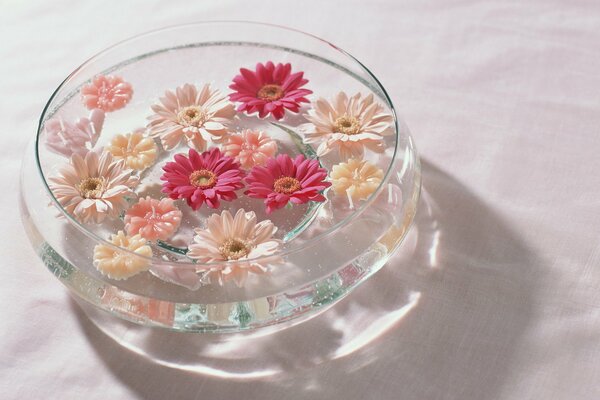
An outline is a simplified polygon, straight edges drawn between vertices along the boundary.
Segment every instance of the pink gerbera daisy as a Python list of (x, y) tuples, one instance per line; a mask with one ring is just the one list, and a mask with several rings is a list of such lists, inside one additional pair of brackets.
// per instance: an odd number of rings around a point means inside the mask
[(281, 154), (268, 160), (266, 166), (257, 166), (253, 168), (245, 180), (249, 187), (245, 194), (252, 198), (265, 198), (266, 210), (269, 214), (274, 210), (284, 207), (290, 202), (296, 204), (301, 204), (311, 201), (323, 202), (326, 198), (320, 193), (332, 184), (323, 180), (327, 177), (327, 170), (320, 168), (317, 159), (306, 159), (302, 154), (293, 159), (288, 154)]
[(148, 197), (142, 198), (126, 212), (124, 219), (127, 234), (131, 236), (140, 234), (142, 238), (152, 241), (159, 239), (166, 240), (173, 235), (180, 225), (182, 213), (174, 204), (173, 199), (165, 198), (159, 200)]
[(131, 84), (124, 81), (120, 76), (114, 76), (96, 75), (90, 84), (83, 86), (81, 93), (84, 104), (88, 109), (93, 109), (97, 108), (107, 112), (114, 111), (124, 107), (131, 99), (133, 92)]
[(278, 147), (276, 142), (265, 132), (258, 130), (246, 129), (239, 133), (228, 135), (224, 148), (225, 155), (236, 158), (240, 162), (243, 167), (248, 169), (256, 165), (264, 165), (269, 158), (275, 155)]
[(257, 63), (255, 72), (244, 68), (240, 68), (240, 74), (236, 76), (229, 88), (236, 91), (229, 95), (231, 101), (239, 102), (238, 111), (244, 111), (250, 114), (258, 112), (260, 119), (270, 114), (278, 120), (283, 118), (286, 109), (297, 113), (300, 107), (299, 103), (308, 102), (305, 97), (313, 92), (302, 87), (309, 81), (303, 78), (303, 72), (291, 73), (291, 65), (279, 63), (276, 65), (270, 61), (265, 64)]
[(244, 175), (239, 163), (230, 157), (224, 156), (218, 148), (214, 148), (201, 154), (193, 149), (189, 149), (189, 158), (182, 154), (175, 155), (173, 162), (169, 162), (162, 168), (165, 172), (160, 179), (165, 181), (162, 191), (167, 194), (173, 199), (185, 199), (190, 207), (196, 211), (205, 201), (210, 208), (219, 208), (220, 200), (231, 201), (237, 198), (235, 191), (244, 186), (242, 179)]

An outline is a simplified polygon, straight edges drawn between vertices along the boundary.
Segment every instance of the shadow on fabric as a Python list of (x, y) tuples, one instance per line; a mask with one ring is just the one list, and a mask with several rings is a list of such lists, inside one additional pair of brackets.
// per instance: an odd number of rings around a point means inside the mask
[[(292, 328), (268, 334), (212, 335), (180, 334), (142, 328), (101, 315), (93, 318), (100, 329), (72, 302), (82, 330), (99, 356), (116, 378), (142, 398), (258, 398), (313, 399), (317, 398), (364, 399), (496, 399), (510, 375), (515, 353), (528, 328), (535, 303), (537, 270), (536, 255), (508, 224), (465, 186), (425, 160), (423, 166), (424, 191), (414, 226), (399, 251), (385, 267), (338, 304), (317, 317)], [(120, 337), (111, 338), (101, 331), (103, 318), (122, 325)], [(118, 342), (127, 342), (128, 337), (136, 337), (144, 345), (126, 352)]]

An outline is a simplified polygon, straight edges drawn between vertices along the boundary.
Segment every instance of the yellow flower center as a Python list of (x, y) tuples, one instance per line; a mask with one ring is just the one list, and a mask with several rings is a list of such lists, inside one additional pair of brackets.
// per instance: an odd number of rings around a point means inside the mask
[(215, 186), (217, 182), (217, 178), (216, 174), (208, 170), (203, 169), (201, 170), (197, 170), (191, 173), (189, 177), (190, 184), (197, 187), (202, 189), (206, 189), (211, 188)]
[(230, 260), (237, 260), (243, 257), (246, 257), (250, 252), (250, 246), (246, 242), (237, 239), (229, 238), (223, 242), (219, 248), (220, 253), (225, 259)]
[(258, 91), (257, 96), (258, 98), (269, 101), (274, 101), (279, 99), (283, 97), (284, 92), (281, 86), (276, 84), (266, 84)]
[(100, 198), (103, 192), (104, 187), (104, 183), (102, 178), (94, 177), (88, 177), (81, 181), (77, 186), (81, 196), (86, 199), (95, 199)]
[(274, 181), (274, 188), (275, 192), (286, 194), (291, 194), (301, 189), (301, 183), (296, 179), (292, 177), (281, 177)]
[(335, 120), (334, 126), (335, 132), (343, 133), (347, 135), (352, 135), (356, 134), (360, 132), (360, 124), (357, 118), (345, 115), (340, 117)]
[(178, 122), (182, 125), (186, 126), (201, 127), (206, 121), (208, 119), (206, 113), (198, 106), (188, 106), (181, 109), (177, 114)]

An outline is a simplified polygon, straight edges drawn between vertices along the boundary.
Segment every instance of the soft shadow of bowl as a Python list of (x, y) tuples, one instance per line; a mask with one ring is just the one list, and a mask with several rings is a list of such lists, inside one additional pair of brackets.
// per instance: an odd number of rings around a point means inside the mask
[(536, 293), (536, 256), (502, 218), (463, 185), (430, 163), (423, 161), (424, 192), (414, 226), (399, 251), (383, 269), (332, 308), (317, 317), (292, 328), (275, 332), (228, 335), (206, 335), (180, 334), (139, 327), (113, 318), (97, 310), (86, 310), (98, 328), (73, 304), (83, 331), (102, 360), (119, 380), (144, 398), (159, 398), (193, 393), (220, 398), (279, 396), (283, 398), (406, 399), (440, 398), (449, 399), (495, 399), (510, 372), (514, 353), (529, 324)]

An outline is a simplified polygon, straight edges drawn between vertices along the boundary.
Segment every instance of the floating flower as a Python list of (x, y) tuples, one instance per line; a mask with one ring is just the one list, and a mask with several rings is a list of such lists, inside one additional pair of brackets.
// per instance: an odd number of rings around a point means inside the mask
[(283, 118), (286, 109), (298, 113), (301, 103), (309, 101), (305, 97), (313, 92), (302, 87), (309, 81), (303, 78), (303, 72), (291, 73), (291, 65), (279, 63), (276, 65), (270, 61), (265, 64), (257, 63), (255, 72), (244, 68), (240, 68), (240, 74), (234, 77), (233, 83), (228, 87), (236, 92), (229, 95), (231, 101), (240, 102), (237, 110), (246, 112), (250, 114), (258, 112), (260, 119), (270, 114), (278, 120)]
[(269, 158), (275, 155), (278, 147), (276, 142), (264, 131), (247, 129), (239, 133), (228, 135), (224, 147), (224, 151), (225, 155), (232, 157), (238, 160), (244, 168), (250, 168), (256, 165), (264, 165)]
[(342, 159), (348, 159), (354, 157), (361, 158), (365, 147), (377, 152), (384, 151), (383, 137), (393, 134), (392, 126), (394, 121), (393, 116), (385, 111), (384, 107), (374, 101), (373, 93), (363, 98), (359, 92), (350, 98), (343, 92), (339, 92), (331, 103), (322, 98), (312, 103), (313, 108), (304, 116), (310, 123), (302, 125), (301, 129), (305, 134), (305, 143), (320, 143), (317, 149), (317, 156), (322, 156), (337, 148)]
[(159, 200), (148, 197), (142, 198), (137, 203), (127, 210), (124, 218), (125, 226), (128, 235), (140, 234), (143, 238), (152, 241), (159, 240), (166, 240), (171, 237), (178, 228), (180, 224), (182, 216), (182, 212), (175, 206), (173, 199), (165, 198)]
[[(263, 261), (251, 261), (256, 258), (272, 256), (280, 246), (280, 241), (273, 238), (278, 228), (269, 220), (258, 222), (254, 212), (246, 212), (241, 208), (234, 216), (226, 209), (220, 214), (212, 214), (207, 221), (207, 230), (195, 229), (194, 243), (189, 246), (188, 257), (197, 260), (202, 263), (229, 262), (205, 269), (210, 280), (222, 283), (233, 279), (241, 287), (250, 273), (263, 273), (268, 270)], [(276, 257), (272, 257), (266, 261), (270, 263), (281, 261)]]
[(74, 124), (66, 121), (61, 118), (53, 118), (46, 121), (44, 125), (46, 136), (46, 144), (49, 150), (62, 155), (68, 157), (75, 153), (84, 154), (92, 148), (96, 143), (101, 132), (105, 117), (105, 113), (99, 109), (94, 109), (90, 113), (88, 118), (80, 118)]
[(173, 162), (169, 162), (162, 168), (165, 172), (160, 179), (164, 181), (162, 191), (167, 194), (173, 199), (185, 199), (190, 207), (196, 211), (205, 201), (210, 208), (219, 208), (220, 200), (231, 201), (237, 198), (235, 191), (244, 186), (242, 179), (244, 175), (239, 163), (230, 157), (224, 156), (218, 148), (214, 148), (201, 154), (193, 149), (189, 149), (189, 158), (182, 154), (175, 155)]
[(320, 168), (317, 159), (306, 159), (302, 154), (292, 160), (288, 154), (281, 154), (268, 160), (266, 166), (257, 166), (253, 168), (245, 180), (249, 186), (245, 194), (252, 198), (265, 198), (266, 210), (269, 214), (274, 210), (284, 207), (289, 202), (296, 204), (301, 204), (310, 201), (324, 202), (325, 198), (320, 192), (332, 184), (324, 181), (327, 175), (327, 170)]
[(109, 146), (105, 149), (110, 152), (115, 159), (123, 159), (127, 167), (136, 170), (143, 170), (153, 164), (157, 156), (157, 146), (152, 138), (145, 137), (140, 130), (124, 135), (119, 134), (114, 136)]
[(95, 152), (91, 151), (84, 155), (73, 154), (69, 163), (60, 169), (58, 176), (49, 178), (50, 188), (55, 197), (65, 210), (81, 222), (90, 222), (101, 223), (107, 216), (116, 217), (127, 205), (126, 196), (135, 196), (132, 188), (138, 184), (138, 178), (132, 175), (132, 170), (124, 168), (124, 160), (114, 160), (110, 153), (104, 151), (100, 156)]
[(101, 244), (94, 246), (93, 263), (98, 271), (112, 279), (119, 280), (126, 279), (150, 268), (151, 264), (149, 257), (152, 257), (152, 249), (141, 235), (126, 236), (122, 230), (117, 233), (112, 235), (109, 241), (112, 245), (120, 247), (125, 250), (116, 249), (110, 245)]
[(333, 184), (332, 188), (337, 195), (342, 195), (347, 196), (352, 205), (352, 201), (364, 200), (378, 188), (383, 178), (383, 171), (375, 165), (367, 161), (353, 158), (346, 163), (341, 163), (337, 165), (333, 166), (330, 176)]
[(208, 140), (219, 141), (228, 132), (225, 126), (235, 115), (235, 108), (219, 90), (211, 90), (210, 85), (206, 84), (199, 90), (193, 84), (186, 84), (176, 89), (175, 93), (167, 90), (164, 97), (160, 99), (160, 103), (151, 106), (155, 114), (148, 117), (151, 136), (160, 138), (162, 145), (166, 150), (170, 150), (177, 146), (184, 138), (188, 146), (200, 151), (206, 150)]
[(93, 109), (97, 108), (107, 112), (114, 111), (124, 107), (131, 99), (133, 92), (131, 84), (126, 82), (119, 76), (113, 76), (97, 75), (92, 80), (90, 84), (83, 86), (81, 93), (84, 104), (88, 109)]

